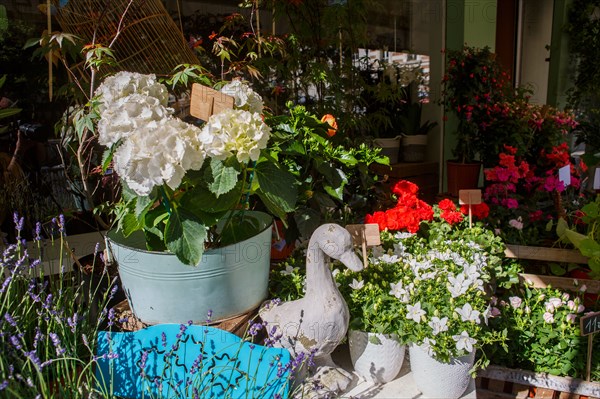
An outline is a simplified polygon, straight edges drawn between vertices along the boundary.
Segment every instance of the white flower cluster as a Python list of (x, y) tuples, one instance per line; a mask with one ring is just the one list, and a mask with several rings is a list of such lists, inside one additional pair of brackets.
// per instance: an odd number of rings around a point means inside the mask
[(256, 161), (259, 157), (261, 150), (265, 148), (270, 136), (270, 128), (262, 120), (260, 114), (236, 109), (228, 109), (218, 114), (212, 115), (202, 129), (199, 139), (206, 150), (208, 156), (214, 157), (218, 159), (225, 159), (235, 154), (239, 162)]
[(261, 114), (264, 106), (262, 98), (259, 94), (255, 92), (245, 83), (240, 80), (235, 80), (221, 87), (221, 92), (222, 92), (235, 98), (235, 107), (238, 109), (244, 110), (249, 112)]
[(106, 79), (94, 93), (102, 99), (99, 108), (101, 118), (98, 124), (99, 143), (106, 146), (110, 146), (134, 133), (139, 128), (144, 128), (147, 123), (165, 118), (172, 114), (173, 110), (167, 107), (168, 97), (168, 92), (165, 86), (157, 82), (155, 76), (128, 72), (120, 72)]
[(162, 120), (149, 122), (139, 134), (133, 134), (118, 147), (114, 155), (114, 161), (115, 169), (119, 175), (124, 178), (130, 188), (140, 195), (144, 196), (149, 195), (154, 186), (165, 184), (175, 190), (180, 184), (187, 170), (197, 170), (201, 168), (205, 156), (197, 137), (199, 129), (176, 118), (171, 117)]
[(266, 147), (270, 134), (270, 129), (262, 120), (258, 112), (263, 111), (262, 99), (246, 85), (238, 81), (223, 87), (236, 97), (236, 104), (249, 110), (227, 110), (211, 116), (202, 130), (172, 116), (173, 110), (167, 107), (168, 92), (165, 86), (157, 82), (155, 76), (129, 72), (120, 72), (102, 82), (95, 94), (100, 97), (100, 120), (98, 124), (99, 143), (106, 146), (118, 145), (114, 153), (115, 170), (131, 189), (141, 196), (149, 195), (154, 187), (166, 184), (173, 189), (179, 187), (187, 170), (197, 170), (201, 168), (206, 157), (225, 159), (233, 155), (241, 162), (256, 161), (262, 149)]

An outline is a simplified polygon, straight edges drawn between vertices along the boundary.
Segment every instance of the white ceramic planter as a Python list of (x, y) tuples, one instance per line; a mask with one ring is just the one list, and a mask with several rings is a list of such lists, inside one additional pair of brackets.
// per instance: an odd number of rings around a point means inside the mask
[[(397, 376), (402, 366), (404, 360), (406, 349), (405, 345), (401, 345), (398, 341), (388, 335), (375, 333), (369, 333), (361, 331), (350, 330), (348, 335), (351, 360), (355, 371), (358, 375), (367, 381), (377, 383), (386, 383), (394, 380)], [(375, 337), (379, 340), (379, 344), (373, 343), (371, 337)]]
[(454, 359), (449, 363), (442, 363), (428, 355), (426, 351), (415, 345), (409, 345), (409, 352), (412, 376), (418, 389), (422, 392), (423, 397), (432, 398), (437, 398), (456, 399), (462, 396), (469, 385), (471, 378), (469, 371), (472, 367), (474, 363), (475, 353)]
[(393, 138), (379, 138), (374, 140), (374, 144), (382, 148), (381, 155), (387, 156), (390, 160), (390, 164), (394, 164), (398, 162), (401, 140), (401, 136), (397, 136)]

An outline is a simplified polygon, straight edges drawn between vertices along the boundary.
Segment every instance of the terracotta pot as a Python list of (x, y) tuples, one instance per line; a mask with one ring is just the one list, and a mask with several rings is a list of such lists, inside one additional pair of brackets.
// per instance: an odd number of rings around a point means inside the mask
[(459, 190), (466, 189), (474, 189), (478, 188), (480, 172), (482, 164), (480, 162), (474, 163), (463, 163), (455, 161), (447, 161), (447, 166), (446, 170), (448, 191), (452, 196), (457, 197)]

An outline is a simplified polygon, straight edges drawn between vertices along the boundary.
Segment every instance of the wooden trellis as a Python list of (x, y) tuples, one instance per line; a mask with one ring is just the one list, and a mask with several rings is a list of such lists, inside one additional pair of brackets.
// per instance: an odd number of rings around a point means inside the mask
[(119, 65), (113, 70), (124, 70), (142, 73), (170, 74), (175, 66), (183, 63), (198, 64), (199, 61), (187, 44), (180, 29), (159, 0), (52, 0), (56, 10), (56, 18), (63, 31), (79, 36), (89, 43), (95, 42), (107, 46), (111, 45)]

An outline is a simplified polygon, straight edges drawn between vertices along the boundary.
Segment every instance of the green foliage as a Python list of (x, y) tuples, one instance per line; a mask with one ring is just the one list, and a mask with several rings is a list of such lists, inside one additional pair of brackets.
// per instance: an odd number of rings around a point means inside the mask
[[(20, 241), (6, 248), (0, 266), (0, 313), (2, 317), (0, 324), (0, 387), (0, 395), (4, 398), (26, 398), (41, 397), (49, 399), (67, 398), (72, 399), (94, 396), (108, 397), (110, 393), (98, 387), (95, 375), (97, 332), (115, 323), (115, 312), (108, 307), (116, 302), (114, 281), (115, 275), (110, 269), (98, 263), (100, 257), (95, 255), (92, 267), (97, 274), (84, 275), (84, 270), (64, 271), (73, 261), (62, 248), (70, 248), (65, 236), (61, 233), (50, 242), (42, 242), (38, 236), (26, 248)], [(63, 217), (47, 227), (64, 232)], [(53, 259), (41, 254), (60, 254), (59, 258)], [(47, 262), (48, 267), (42, 266), (42, 262)], [(56, 273), (51, 275), (46, 269)]]
[[(588, 265), (591, 270), (590, 276), (597, 279), (600, 278), (600, 196), (596, 196), (596, 200), (586, 204), (582, 207), (575, 220), (576, 225), (570, 228), (562, 218), (557, 226), (557, 233), (563, 240), (572, 244), (579, 250), (581, 254), (589, 258)], [(581, 229), (582, 224), (584, 232), (582, 233), (577, 230), (577, 226)]]
[(582, 303), (582, 292), (570, 294), (554, 288), (538, 289), (525, 285), (518, 285), (498, 299), (494, 306), (497, 316), (490, 319), (490, 324), (494, 329), (507, 331), (508, 352), (500, 350), (493, 345), (489, 345), (486, 349), (497, 365), (577, 378), (584, 378), (586, 345), (587, 339), (580, 335), (579, 320), (584, 310)]
[(585, 142), (590, 151), (586, 151), (586, 163), (593, 165), (599, 161), (594, 155), (600, 148), (600, 138), (597, 133), (600, 126), (600, 68), (598, 64), (598, 58), (600, 54), (600, 18), (598, 18), (598, 10), (600, 6), (600, 0), (575, 0), (571, 2), (568, 17), (568, 23), (565, 29), (569, 37), (569, 51), (575, 66), (571, 71), (571, 75), (574, 85), (569, 91), (568, 104), (577, 111), (580, 124), (578, 128), (578, 137), (580, 141)]
[[(269, 147), (269, 157), (278, 160), (295, 179), (299, 186), (298, 190), (299, 196), (297, 206), (290, 221), (291, 227), (291, 236), (295, 233), (307, 238), (316, 227), (328, 221), (334, 221), (346, 223), (350, 221), (359, 221), (369, 209), (373, 196), (373, 188), (375, 181), (375, 175), (369, 171), (369, 166), (374, 163), (385, 164), (388, 159), (379, 155), (380, 149), (371, 149), (367, 145), (348, 142), (343, 144), (336, 144), (336, 136), (329, 137), (327, 133), (330, 126), (322, 122), (303, 106), (294, 106), (288, 102), (288, 114), (270, 116), (265, 119), (272, 128), (272, 141)], [(283, 185), (291, 183), (279, 180), (270, 183)], [(257, 166), (257, 179), (262, 182), (259, 168), (260, 162)]]

